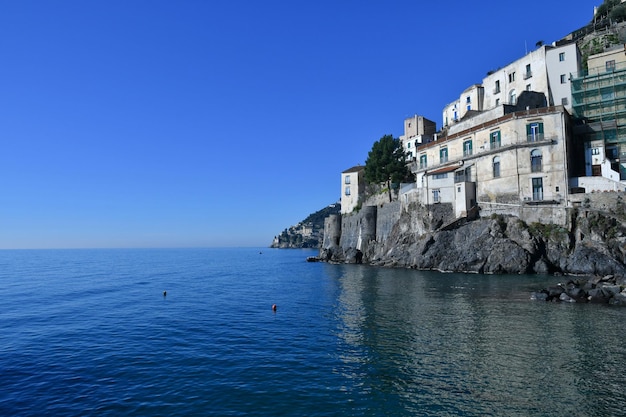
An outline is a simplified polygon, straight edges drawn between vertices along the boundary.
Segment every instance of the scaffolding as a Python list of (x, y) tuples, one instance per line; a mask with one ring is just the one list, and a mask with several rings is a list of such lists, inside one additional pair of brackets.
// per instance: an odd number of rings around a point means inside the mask
[(626, 62), (621, 62), (603, 67), (582, 71), (576, 74), (571, 74), (572, 108), (575, 117), (584, 129), (577, 129), (582, 135), (585, 143), (602, 140), (605, 147), (606, 155), (623, 178), (626, 174), (624, 167), (626, 163)]

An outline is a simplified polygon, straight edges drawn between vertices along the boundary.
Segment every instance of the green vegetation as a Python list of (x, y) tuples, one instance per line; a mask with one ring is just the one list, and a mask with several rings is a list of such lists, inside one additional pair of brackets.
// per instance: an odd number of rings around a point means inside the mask
[(392, 201), (392, 184), (398, 184), (411, 178), (411, 174), (406, 165), (406, 155), (403, 150), (400, 140), (390, 135), (385, 135), (378, 141), (374, 143), (369, 153), (365, 165), (365, 180), (376, 184), (385, 183), (389, 196), (389, 201)]
[(326, 207), (311, 214), (305, 218), (302, 222), (304, 224), (312, 224), (314, 228), (319, 228), (323, 229), (324, 225), (324, 219), (332, 214), (339, 214), (340, 210), (340, 205), (338, 202), (337, 204), (333, 204)]
[(497, 214), (495, 213), (490, 216), (491, 220), (495, 220), (498, 225), (503, 233), (506, 231), (507, 227), (507, 223), (503, 215)]
[(301, 222), (282, 231), (275, 239), (271, 247), (294, 248), (320, 248), (323, 240), (324, 221), (327, 216), (334, 214), (339, 214), (341, 205), (337, 203), (328, 206), (309, 215)]
[(528, 229), (533, 236), (541, 237), (545, 240), (561, 240), (567, 237), (569, 233), (568, 230), (562, 227), (555, 224), (550, 223), (544, 224), (545, 223), (532, 222), (528, 227)]
[(596, 21), (600, 21), (608, 18), (609, 19), (614, 22), (621, 22), (626, 20), (626, 5), (622, 4), (620, 0), (605, 0), (603, 4), (598, 7), (597, 12), (595, 18)]

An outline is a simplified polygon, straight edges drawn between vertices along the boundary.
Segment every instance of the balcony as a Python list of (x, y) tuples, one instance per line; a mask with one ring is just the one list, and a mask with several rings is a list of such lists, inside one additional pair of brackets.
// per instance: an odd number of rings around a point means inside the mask
[(528, 70), (530, 71), (526, 71), (523, 76), (523, 79), (526, 80), (532, 77), (532, 71)]
[(527, 142), (536, 142), (543, 141), (544, 139), (544, 134), (542, 133), (535, 133), (527, 135)]

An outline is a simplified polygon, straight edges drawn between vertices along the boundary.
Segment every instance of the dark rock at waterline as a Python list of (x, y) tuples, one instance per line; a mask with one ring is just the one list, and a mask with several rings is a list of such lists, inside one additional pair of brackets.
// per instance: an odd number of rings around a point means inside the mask
[(531, 300), (540, 301), (552, 301), (569, 302), (607, 304), (616, 305), (626, 305), (626, 286), (621, 283), (621, 280), (612, 275), (608, 275), (601, 277), (582, 278), (570, 281), (566, 285), (560, 284), (531, 293)]
[[(615, 196), (599, 210), (575, 209), (570, 211), (565, 225), (526, 223), (516, 216), (495, 215), (437, 228), (431, 224), (433, 214), (430, 209), (411, 203), (395, 217), (379, 213), (377, 222), (390, 227), (380, 227), (385, 231), (363, 239), (359, 246), (363, 254), (362, 262), (377, 266), (400, 267), (416, 269), (493, 274), (554, 274), (584, 276), (603, 276), (611, 275), (619, 277), (618, 285), (626, 285), (626, 212), (621, 193)], [(338, 263), (356, 263), (356, 238), (362, 224), (357, 216), (351, 221), (347, 221), (340, 240), (329, 242), (320, 252), (320, 259)]]

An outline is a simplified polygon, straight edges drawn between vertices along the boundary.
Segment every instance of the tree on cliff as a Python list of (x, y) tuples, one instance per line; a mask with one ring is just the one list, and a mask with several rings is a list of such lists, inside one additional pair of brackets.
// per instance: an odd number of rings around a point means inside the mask
[(369, 152), (365, 165), (365, 180), (371, 183), (386, 183), (389, 194), (389, 201), (393, 201), (391, 192), (392, 184), (394, 185), (411, 178), (411, 173), (406, 164), (406, 155), (402, 148), (400, 140), (390, 135), (385, 135), (378, 141), (373, 144), (372, 148)]

